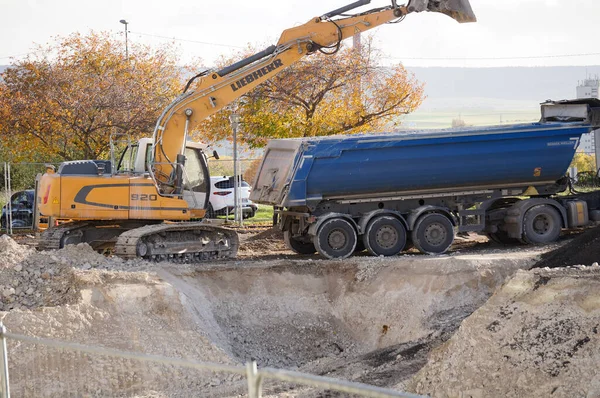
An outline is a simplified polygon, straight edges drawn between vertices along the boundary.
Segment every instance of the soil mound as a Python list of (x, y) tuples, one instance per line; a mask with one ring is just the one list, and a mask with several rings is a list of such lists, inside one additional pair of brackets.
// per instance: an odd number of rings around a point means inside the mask
[(600, 360), (600, 294), (600, 266), (589, 267), (547, 270), (520, 271), (483, 306), (463, 322), (459, 330), (448, 342), (432, 352), (427, 364), (409, 384), (409, 389), (418, 393), (438, 397), (600, 397), (600, 377), (596, 367)]
[(248, 237), (241, 237), (241, 242), (240, 251), (244, 254), (272, 254), (288, 250), (283, 240), (283, 233), (279, 228), (273, 227), (266, 230)]
[(543, 254), (540, 261), (533, 268), (556, 268), (577, 265), (585, 265), (589, 266), (596, 262), (600, 261), (600, 227), (596, 227), (585, 232), (566, 244), (550, 252)]

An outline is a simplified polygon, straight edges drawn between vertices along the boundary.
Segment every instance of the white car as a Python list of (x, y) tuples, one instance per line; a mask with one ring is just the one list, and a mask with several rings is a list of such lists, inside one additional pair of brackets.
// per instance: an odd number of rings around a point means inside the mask
[[(234, 208), (234, 177), (230, 176), (220, 176), (218, 177), (210, 177), (211, 185), (209, 202), (209, 206), (207, 210), (207, 218), (215, 218), (219, 215), (233, 214)], [(243, 218), (253, 218), (257, 210), (257, 205), (252, 202), (249, 198), (251, 187), (246, 181), (242, 180), (239, 189)]]

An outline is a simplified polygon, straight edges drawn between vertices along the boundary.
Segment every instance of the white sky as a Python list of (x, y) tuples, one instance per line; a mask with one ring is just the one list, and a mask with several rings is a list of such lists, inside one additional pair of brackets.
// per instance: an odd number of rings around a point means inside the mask
[[(148, 36), (155, 35), (185, 40), (223, 44), (242, 47), (249, 43), (265, 46), (276, 42), (282, 30), (305, 22), (312, 18), (351, 2), (351, 0), (170, 0), (0, 0), (0, 64), (11, 64), (10, 56), (20, 57), (33, 49), (33, 43), (42, 44), (53, 41), (52, 36), (65, 36), (73, 32), (110, 31), (122, 38), (124, 27), (118, 20), (125, 19), (129, 22), (129, 41), (156, 45), (169, 40)], [(600, 0), (470, 0), (479, 22), (475, 24), (460, 24), (441, 14), (411, 14), (400, 24), (383, 26), (372, 30), (377, 44), (391, 62), (402, 62), (408, 66), (515, 66), (600, 65), (600, 46), (597, 39), (600, 17)], [(176, 40), (184, 63), (200, 57), (205, 65), (211, 65), (219, 55), (231, 53), (235, 48)], [(596, 55), (521, 59), (485, 59), (490, 58), (527, 57), (585, 54)], [(372, 0), (369, 8), (388, 5), (390, 1)]]

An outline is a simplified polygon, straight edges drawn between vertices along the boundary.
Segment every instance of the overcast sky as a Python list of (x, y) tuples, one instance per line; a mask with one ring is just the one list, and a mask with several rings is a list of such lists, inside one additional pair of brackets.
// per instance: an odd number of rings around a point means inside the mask
[[(124, 27), (118, 20), (125, 19), (129, 22), (129, 41), (155, 45), (170, 40), (152, 36), (163, 36), (176, 39), (183, 63), (201, 57), (205, 65), (211, 65), (219, 55), (228, 54), (249, 43), (259, 45), (276, 43), (282, 30), (305, 22), (312, 18), (351, 2), (351, 0), (170, 0), (0, 0), (2, 16), (0, 26), (0, 65), (11, 63), (10, 57), (21, 57), (32, 50), (34, 43), (43, 44), (52, 41), (54, 36), (64, 36), (74, 32), (110, 31), (122, 38)], [(479, 21), (474, 24), (460, 24), (441, 14), (411, 14), (400, 24), (383, 26), (372, 30), (378, 46), (388, 58), (389, 63), (402, 62), (408, 66), (511, 66), (600, 65), (600, 46), (597, 38), (600, 27), (600, 0), (470, 0)], [(380, 7), (390, 3), (383, 0), (372, 0), (370, 7)]]

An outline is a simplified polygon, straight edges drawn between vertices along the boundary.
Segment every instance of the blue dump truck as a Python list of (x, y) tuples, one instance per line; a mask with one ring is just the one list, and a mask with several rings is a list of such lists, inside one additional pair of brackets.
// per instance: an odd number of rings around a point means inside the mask
[(501, 243), (543, 244), (557, 240), (562, 229), (581, 226), (600, 220), (600, 193), (557, 195), (569, 189), (570, 180), (566, 174), (582, 136), (600, 125), (600, 100), (549, 101), (541, 105), (542, 117), (538, 123), (428, 131), (419, 131), (271, 140), (268, 144), (250, 197), (254, 202), (275, 206), (277, 223), (288, 246), (299, 254), (319, 253), (328, 258), (344, 258), (364, 249), (377, 256), (394, 256), (413, 244), (420, 252), (433, 254), (444, 253), (451, 245), (457, 233), (472, 232), (482, 233)]

